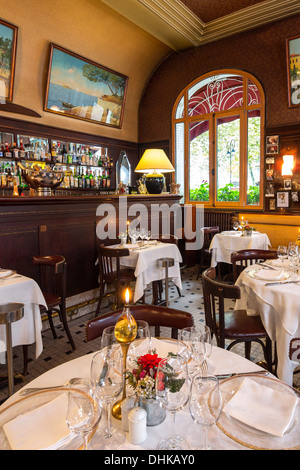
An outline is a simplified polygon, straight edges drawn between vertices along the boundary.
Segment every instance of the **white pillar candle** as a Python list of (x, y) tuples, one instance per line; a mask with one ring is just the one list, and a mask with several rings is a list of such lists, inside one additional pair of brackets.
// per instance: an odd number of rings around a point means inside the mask
[(128, 417), (129, 429), (128, 439), (130, 443), (134, 444), (138, 444), (142, 442), (146, 439), (147, 435), (146, 427), (147, 413), (143, 408), (137, 407), (132, 409), (129, 413)]

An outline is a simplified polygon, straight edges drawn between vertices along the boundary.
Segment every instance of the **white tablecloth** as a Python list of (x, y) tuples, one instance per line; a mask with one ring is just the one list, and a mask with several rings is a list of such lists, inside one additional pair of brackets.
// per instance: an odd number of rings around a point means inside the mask
[[(4, 304), (12, 302), (19, 302), (24, 304), (24, 317), (19, 321), (12, 323), (12, 346), (25, 345), (36, 343), (36, 358), (40, 355), (43, 349), (42, 337), (41, 333), (42, 325), (40, 310), (39, 305), (47, 306), (43, 295), (39, 286), (33, 279), (23, 276), (16, 275), (9, 278), (0, 280), (0, 304)], [(6, 350), (6, 330), (5, 325), (0, 325), (0, 351)]]
[(235, 251), (243, 250), (248, 249), (268, 249), (271, 244), (267, 234), (263, 233), (253, 232), (252, 236), (241, 236), (241, 232), (233, 232), (223, 232), (214, 236), (211, 242), (209, 249), (212, 249), (211, 266), (214, 267), (220, 262), (231, 263), (231, 253)]
[(244, 308), (255, 309), (260, 315), (265, 328), (272, 341), (276, 341), (278, 360), (278, 365), (277, 374), (280, 379), (291, 385), (293, 381), (293, 370), (299, 363), (292, 362), (289, 358), (289, 347), (291, 339), (296, 337), (300, 337), (300, 289), (299, 284), (287, 284), (271, 286), (266, 286), (266, 281), (255, 279), (249, 276), (248, 272), (244, 270), (239, 277), (236, 283), (241, 289), (241, 299), (237, 300), (235, 307), (236, 309)]
[[(130, 256), (121, 258), (121, 265), (128, 267), (135, 268), (134, 272), (136, 280), (134, 295), (134, 302), (137, 302), (142, 296), (147, 285), (154, 281), (165, 279), (165, 269), (158, 260), (165, 257), (174, 259), (174, 266), (168, 269), (168, 278), (173, 281), (176, 286), (180, 289), (182, 288), (179, 263), (183, 261), (177, 245), (170, 243), (158, 243), (157, 245), (149, 244), (145, 248), (136, 250), (130, 250)], [(130, 244), (124, 246), (130, 248)]]
[[(91, 361), (94, 353), (92, 353), (65, 363), (43, 374), (25, 387), (54, 386), (65, 383), (73, 377), (89, 377)], [(209, 360), (210, 371), (217, 374), (236, 372), (245, 372), (256, 371), (260, 369), (255, 363), (249, 361), (242, 357), (224, 349), (213, 347), (211, 356)], [(191, 448), (199, 447), (202, 443), (203, 433), (200, 425), (194, 424), (187, 406), (181, 411), (176, 413), (176, 428), (185, 438)], [(170, 430), (170, 414), (167, 412), (167, 417), (163, 423), (157, 426), (147, 427), (147, 438), (141, 445), (133, 445), (127, 439), (121, 449), (128, 450), (155, 449), (159, 440), (167, 435)], [(214, 425), (209, 431), (209, 443), (215, 449), (246, 449), (246, 448), (230, 439), (219, 429)], [(11, 397), (0, 407), (0, 411), (12, 402), (20, 398), (19, 391)], [(120, 422), (113, 418), (114, 425), (120, 426)]]

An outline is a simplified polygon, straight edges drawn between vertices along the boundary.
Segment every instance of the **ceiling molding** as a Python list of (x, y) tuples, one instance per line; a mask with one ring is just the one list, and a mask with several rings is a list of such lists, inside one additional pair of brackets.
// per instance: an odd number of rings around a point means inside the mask
[(183, 51), (251, 29), (300, 13), (300, 4), (299, 0), (267, 0), (258, 4), (248, 7), (210, 22), (204, 23), (179, 0), (125, 0), (100, 0), (155, 37), (176, 51)]

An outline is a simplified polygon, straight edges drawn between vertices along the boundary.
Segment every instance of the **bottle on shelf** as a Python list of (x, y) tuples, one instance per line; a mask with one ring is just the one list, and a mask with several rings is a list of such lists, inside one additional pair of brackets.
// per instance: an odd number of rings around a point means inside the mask
[(14, 160), (19, 160), (20, 158), (20, 151), (15, 142), (14, 141), (13, 146), (11, 150), (12, 154), (12, 158), (16, 159)]
[(6, 158), (12, 158), (12, 153), (8, 145), (8, 142), (5, 143), (5, 148), (3, 153), (3, 157)]
[(60, 142), (58, 142), (57, 145), (57, 152), (56, 159), (57, 163), (62, 163), (63, 161), (62, 149), (61, 148)]
[(55, 143), (53, 141), (51, 151), (51, 159), (53, 163), (56, 163), (57, 161), (57, 156)]
[(20, 138), (20, 139), (19, 156), (21, 160), (27, 159), (26, 158), (26, 152), (24, 147), (22, 138)]

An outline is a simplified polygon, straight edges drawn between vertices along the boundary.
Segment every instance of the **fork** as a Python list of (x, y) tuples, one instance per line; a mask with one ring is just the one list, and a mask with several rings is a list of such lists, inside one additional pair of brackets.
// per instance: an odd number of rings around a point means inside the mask
[(204, 360), (200, 366), (201, 372), (203, 374), (207, 374), (208, 372), (208, 365), (206, 360)]

